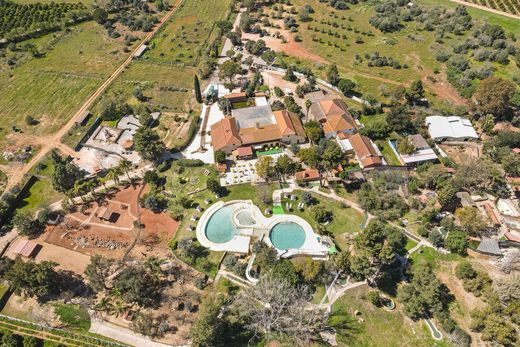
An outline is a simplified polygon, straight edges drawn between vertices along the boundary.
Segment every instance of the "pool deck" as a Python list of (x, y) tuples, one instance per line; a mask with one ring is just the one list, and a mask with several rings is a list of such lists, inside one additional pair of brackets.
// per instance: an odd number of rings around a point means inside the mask
[[(316, 258), (326, 258), (328, 251), (328, 247), (319, 241), (319, 235), (315, 234), (310, 224), (302, 218), (298, 216), (289, 214), (278, 215), (274, 215), (270, 217), (265, 217), (257, 206), (250, 200), (235, 200), (226, 202), (219, 201), (209, 207), (200, 218), (196, 228), (196, 236), (201, 245), (214, 251), (225, 251), (248, 254), (252, 236), (259, 238), (264, 234), (268, 237), (263, 237), (263, 241), (270, 246), (275, 248), (268, 236), (271, 230), (276, 224), (283, 223), (295, 223), (302, 227), (305, 233), (305, 240), (303, 246), (297, 249), (290, 249), (286, 250), (276, 249), (280, 257), (291, 257), (297, 255), (309, 255)], [(206, 226), (212, 215), (217, 211), (223, 207), (236, 203), (236, 209), (231, 217), (234, 225), (240, 234), (234, 236), (230, 241), (223, 243), (217, 243), (208, 239), (206, 233)], [(237, 215), (239, 212), (246, 209), (251, 212), (251, 216), (257, 222), (252, 225), (240, 225)]]

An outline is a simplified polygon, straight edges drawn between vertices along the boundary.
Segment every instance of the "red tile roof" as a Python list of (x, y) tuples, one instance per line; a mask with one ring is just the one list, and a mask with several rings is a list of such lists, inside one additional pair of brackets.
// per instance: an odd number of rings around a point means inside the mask
[(301, 180), (307, 182), (312, 181), (319, 180), (320, 176), (319, 171), (314, 169), (305, 169), (307, 170), (300, 171), (295, 173), (295, 176), (296, 180)]
[(383, 165), (382, 159), (372, 144), (369, 138), (366, 137), (359, 134), (353, 134), (349, 139), (350, 142), (358, 159), (361, 163), (364, 168), (374, 167)]
[(494, 210), (489, 203), (485, 203), (484, 206), (486, 212), (492, 221), (494, 225), (499, 226), (497, 225), (501, 225), (501, 224), (494, 211)]
[(239, 146), (241, 143), (241, 141), (236, 122), (234, 118), (224, 118), (211, 126), (211, 133), (212, 143), (214, 150), (220, 150), (229, 145), (235, 145)]

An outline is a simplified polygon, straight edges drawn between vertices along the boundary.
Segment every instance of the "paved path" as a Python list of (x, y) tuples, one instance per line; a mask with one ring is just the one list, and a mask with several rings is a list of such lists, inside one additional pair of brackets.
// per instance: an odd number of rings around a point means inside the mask
[(480, 5), (460, 0), (449, 0), (452, 2), (456, 3), (475, 8), (489, 12), (511, 18), (520, 20), (520, 16), (518, 15), (513, 14), (490, 8)]
[(99, 334), (133, 346), (140, 347), (169, 347), (173, 346), (157, 342), (152, 341), (143, 335), (137, 334), (128, 329), (112, 324), (108, 322), (92, 321), (91, 326), (89, 332)]
[(20, 168), (16, 176), (10, 176), (6, 189), (6, 190), (13, 187), (21, 181), (24, 175), (28, 173), (30, 169), (43, 159), (52, 149), (57, 148), (66, 153), (69, 153), (68, 146), (61, 144), (61, 138), (66, 135), (69, 130), (75, 125), (75, 121), (78, 115), (91, 107), (94, 102), (128, 66), (132, 62), (134, 54), (142, 45), (150, 41), (150, 40), (162, 27), (176, 10), (183, 0), (177, 0), (170, 11), (161, 19), (151, 32), (147, 34), (144, 38), (129, 55), (125, 61), (111, 74), (109, 78), (102, 83), (98, 88), (84, 103), (63, 127), (51, 137), (46, 139), (46, 143), (41, 148), (39, 152), (35, 154), (27, 164)]

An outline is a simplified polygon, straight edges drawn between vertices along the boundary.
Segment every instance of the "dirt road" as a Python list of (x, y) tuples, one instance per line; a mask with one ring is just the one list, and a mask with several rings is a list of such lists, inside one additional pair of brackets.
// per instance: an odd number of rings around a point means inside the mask
[(112, 83), (127, 67), (132, 61), (135, 53), (142, 45), (150, 41), (153, 36), (157, 33), (173, 14), (183, 0), (177, 0), (170, 11), (161, 19), (151, 32), (149, 32), (136, 48), (132, 51), (124, 62), (112, 73), (84, 103), (63, 127), (57, 132), (45, 140), (40, 150), (29, 162), (17, 170), (15, 175), (10, 175), (7, 187), (8, 190), (20, 182), (25, 174), (27, 174), (32, 167), (45, 157), (52, 149), (57, 148), (66, 154), (76, 154), (69, 147), (61, 143), (61, 139), (75, 124), (75, 120), (79, 114), (91, 107), (94, 102)]

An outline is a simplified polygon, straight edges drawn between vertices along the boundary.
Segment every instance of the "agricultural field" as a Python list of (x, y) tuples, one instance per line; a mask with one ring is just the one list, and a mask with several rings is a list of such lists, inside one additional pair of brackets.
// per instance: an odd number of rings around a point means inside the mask
[(150, 44), (150, 49), (145, 55), (145, 59), (156, 62), (185, 65), (196, 67), (208, 46), (217, 35), (217, 29), (215, 22), (219, 20), (224, 20), (230, 11), (230, 6), (232, 2), (228, 0), (212, 1), (198, 0), (183, 1), (168, 23), (152, 41)]
[[(400, 31), (382, 33), (368, 22), (375, 15), (374, 4), (365, 2), (353, 5), (348, 10), (335, 10), (323, 2), (311, 2), (315, 13), (310, 13), (310, 20), (302, 21), (297, 13), (291, 14), (297, 21), (297, 27), (291, 31), (285, 29), (283, 21), (279, 19), (280, 12), (273, 9), (266, 10), (262, 21), (269, 20), (271, 27), (265, 27), (271, 33), (280, 32), (288, 42), (284, 43), (272, 37), (263, 37), (268, 46), (287, 55), (283, 60), (289, 63), (312, 69), (323, 77), (325, 68), (330, 63), (337, 64), (341, 74), (357, 83), (357, 91), (365, 95), (373, 96), (382, 101), (387, 100), (389, 93), (399, 85), (407, 86), (414, 80), (421, 79), (428, 93), (427, 97), (436, 101), (444, 100), (456, 105), (461, 105), (466, 102), (460, 95), (462, 90), (467, 97), (479, 82), (475, 78), (468, 87), (455, 89), (448, 81), (446, 64), (436, 59), (436, 54), (440, 51), (445, 51), (454, 55), (452, 51), (463, 42), (472, 37), (472, 30), (465, 31), (459, 35), (445, 34), (440, 43), (434, 30), (425, 31), (423, 23), (414, 21), (403, 22)], [(520, 78), (520, 70), (511, 58), (507, 64), (485, 61), (477, 61), (472, 58), (472, 50), (460, 54), (468, 59), (473, 70), (484, 69), (494, 70), (494, 74), (514, 79)], [(518, 21), (469, 7), (467, 12), (472, 16), (475, 28), (486, 23), (499, 24), (507, 31), (514, 33), (520, 30)], [(427, 6), (438, 5), (454, 8), (456, 4), (446, 1), (420, 0), (418, 4)], [(295, 0), (294, 5), (297, 11), (309, 2), (301, 0)], [(291, 7), (285, 6), (283, 16), (289, 15)], [(394, 62), (388, 66), (380, 66), (382, 60)]]
[[(26, 58), (16, 67), (0, 71), (0, 116), (3, 120), (0, 136), (0, 148), (14, 150), (18, 147), (30, 143), (33, 136), (44, 136), (53, 133), (62, 127), (77, 109), (126, 57), (122, 40), (109, 39), (103, 27), (93, 22), (87, 22), (70, 29), (67, 33), (50, 34), (30, 41), (44, 54), (39, 58)], [(39, 123), (31, 126), (24, 119), (29, 115)], [(11, 130), (13, 126), (21, 132), (16, 133)]]
[(517, 0), (468, 0), (468, 2), (478, 5), (486, 7), (507, 13), (519, 15), (520, 13), (520, 2)]

